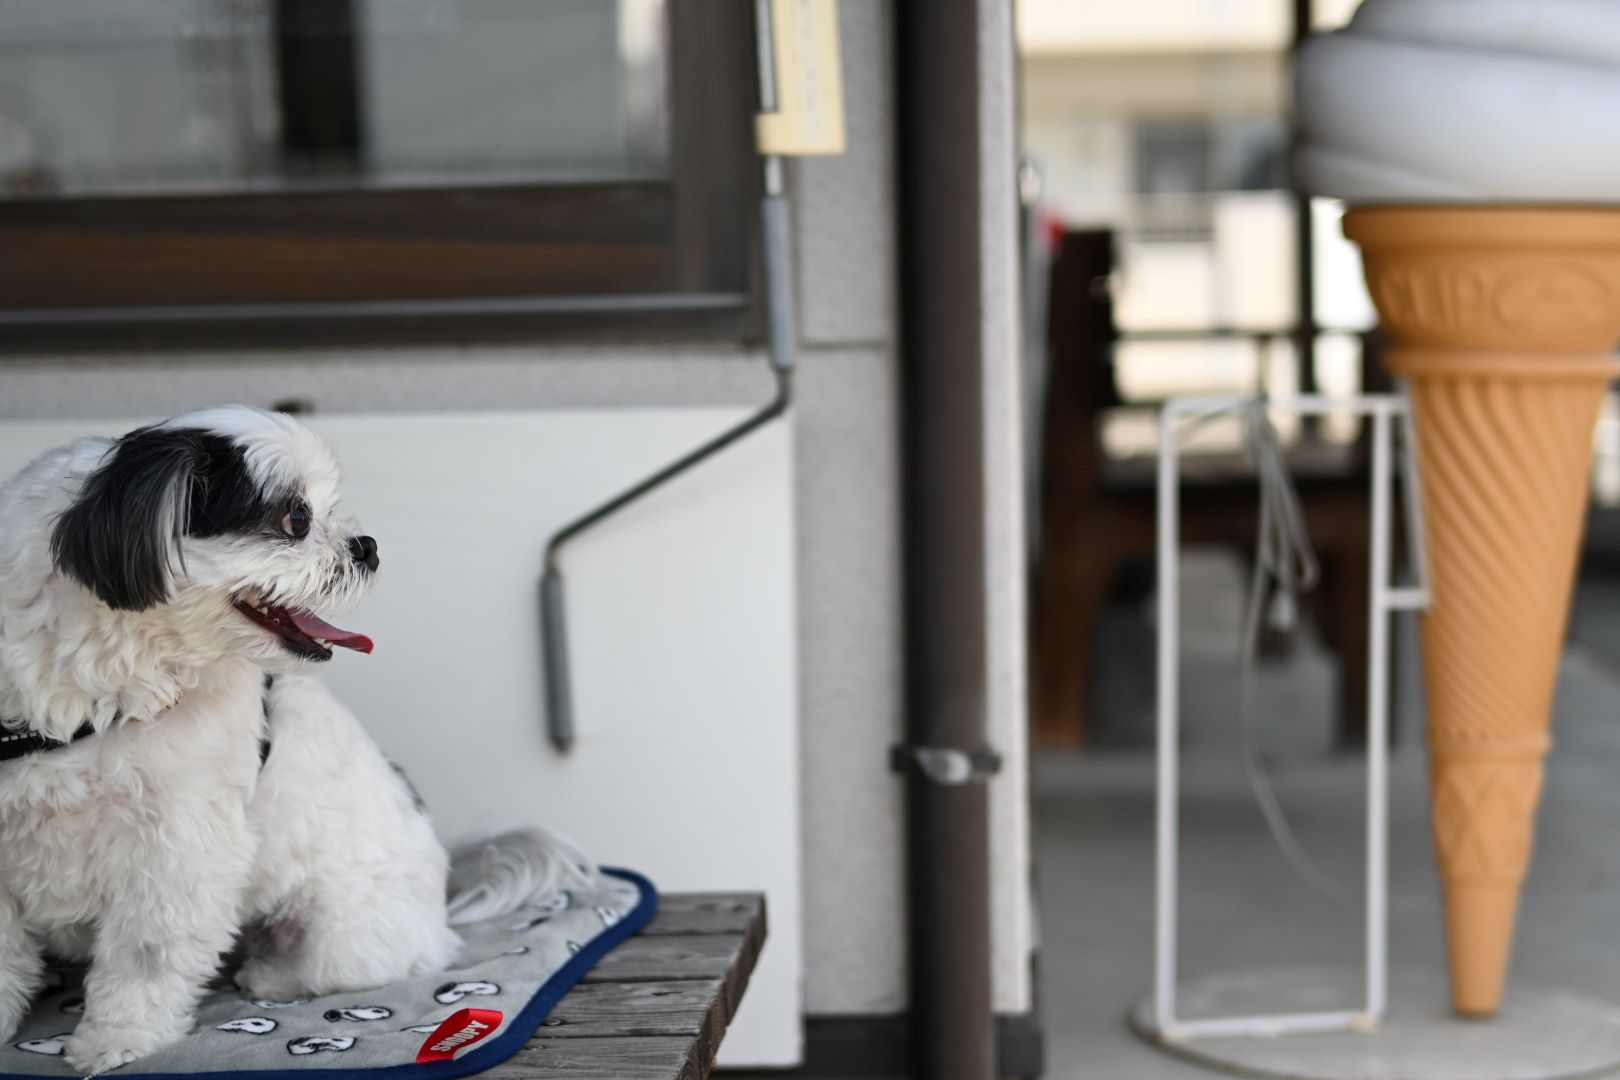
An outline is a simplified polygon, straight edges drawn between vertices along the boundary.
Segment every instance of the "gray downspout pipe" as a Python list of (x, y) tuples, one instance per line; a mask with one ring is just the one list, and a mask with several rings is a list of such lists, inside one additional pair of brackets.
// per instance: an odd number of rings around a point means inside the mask
[(901, 0), (897, 7), (896, 43), (904, 495), (907, 744), (895, 754), (907, 778), (910, 987), (914, 1076), (931, 1080), (987, 1080), (995, 1075), (991, 973), (988, 797), (985, 773), (994, 760), (987, 741), (986, 495), (984, 481), (982, 244), (979, 7), (1005, 0)]

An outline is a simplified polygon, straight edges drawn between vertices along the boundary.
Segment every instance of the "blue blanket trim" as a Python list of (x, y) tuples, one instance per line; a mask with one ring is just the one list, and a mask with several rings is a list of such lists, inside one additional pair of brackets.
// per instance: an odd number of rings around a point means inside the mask
[[(455, 1059), (354, 1069), (329, 1069), (239, 1070), (202, 1072), (135, 1074), (135, 1080), (233, 1080), (251, 1076), (260, 1080), (380, 1080), (397, 1077), (413, 1080), (452, 1080), (487, 1070), (514, 1056), (532, 1037), (556, 1005), (608, 952), (646, 927), (657, 912), (659, 899), (655, 886), (643, 876), (627, 869), (603, 867), (603, 872), (636, 885), (642, 896), (637, 906), (616, 925), (606, 928), (578, 951), (546, 981), (500, 1035)], [(43, 1080), (33, 1075), (0, 1073), (0, 1080)]]

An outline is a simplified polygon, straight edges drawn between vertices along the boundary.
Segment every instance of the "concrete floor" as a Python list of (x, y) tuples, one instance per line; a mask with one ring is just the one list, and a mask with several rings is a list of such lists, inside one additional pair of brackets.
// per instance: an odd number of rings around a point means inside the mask
[[(1140, 604), (1111, 611), (1099, 681), (1095, 739), (1086, 754), (1043, 755), (1035, 766), (1038, 894), (1041, 909), (1041, 1003), (1049, 1044), (1049, 1076), (1061, 1080), (1191, 1080), (1212, 1075), (1139, 1043), (1124, 1025), (1125, 1011), (1149, 986), (1152, 931), (1152, 633)], [(1242, 772), (1236, 748), (1234, 645), (1240, 600), (1236, 567), (1217, 558), (1191, 556), (1186, 583), (1182, 949), (1184, 974), (1305, 963), (1357, 963), (1361, 941), (1361, 904), (1323, 897), (1289, 867), (1267, 831)], [(1620, 998), (1620, 583), (1583, 581), (1562, 676), (1535, 865), (1524, 896), (1513, 978)], [(1363, 760), (1328, 751), (1332, 661), (1307, 641), (1289, 657), (1264, 665), (1260, 710), (1269, 772), (1299, 836), (1316, 861), (1353, 895), (1361, 888)], [(1444, 969), (1442, 923), (1431, 853), (1420, 733), (1422, 693), (1412, 626), (1400, 628), (1397, 719), (1400, 740), (1392, 770), (1392, 963)]]

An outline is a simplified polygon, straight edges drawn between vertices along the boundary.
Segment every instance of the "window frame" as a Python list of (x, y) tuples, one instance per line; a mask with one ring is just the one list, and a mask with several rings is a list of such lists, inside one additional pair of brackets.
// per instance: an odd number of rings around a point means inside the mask
[(0, 199), (0, 350), (74, 348), (113, 342), (123, 347), (285, 343), (304, 344), (451, 340), (754, 339), (762, 329), (757, 214), (760, 174), (753, 138), (756, 89), (750, 5), (669, 0), (671, 171), (667, 180), (185, 196)]

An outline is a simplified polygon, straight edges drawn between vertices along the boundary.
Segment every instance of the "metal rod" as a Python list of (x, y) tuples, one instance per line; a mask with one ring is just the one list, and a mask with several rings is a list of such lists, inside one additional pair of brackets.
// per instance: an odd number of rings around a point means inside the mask
[(1427, 608), (1431, 597), (1424, 515), (1422, 511), (1422, 490), (1419, 443), (1417, 438), (1409, 388), (1403, 379), (1398, 384), (1400, 395), (1407, 404), (1401, 415), (1401, 444), (1404, 451), (1401, 457), (1402, 475), (1408, 538), (1408, 556), (1412, 564), (1416, 590), (1422, 597), (1416, 608)]
[(579, 535), (731, 445), (786, 412), (791, 403), (791, 370), (776, 370), (777, 387), (775, 396), (771, 402), (739, 423), (666, 466), (564, 525), (552, 537), (545, 548), (545, 567), (551, 571), (558, 570), (558, 556), (565, 545)]
[(1168, 1032), (1176, 1026), (1175, 1004), (1177, 975), (1179, 743), (1179, 554), (1179, 492), (1176, 402), (1162, 412), (1158, 468), (1157, 587), (1157, 684), (1156, 901), (1154, 994), (1156, 1023), (1161, 1032)]
[[(1347, 398), (1337, 398), (1320, 394), (1300, 394), (1295, 396), (1268, 398), (1267, 407), (1309, 415), (1325, 415), (1337, 413), (1371, 416), (1381, 413), (1397, 414), (1406, 411), (1405, 401), (1397, 395), (1386, 394), (1364, 395)], [(1164, 403), (1163, 410), (1180, 418), (1190, 419), (1239, 409), (1251, 403), (1254, 398), (1228, 394), (1182, 395)]]
[[(1294, 191), (1296, 217), (1295, 228), (1296, 276), (1296, 363), (1299, 373), (1301, 391), (1313, 393), (1318, 387), (1316, 367), (1317, 348), (1315, 258), (1316, 247), (1311, 198), (1307, 192)], [(1296, 63), (1300, 49), (1310, 34), (1312, 0), (1293, 0), (1291, 7), (1291, 33), (1290, 64)], [(1307, 414), (1302, 425), (1307, 433), (1315, 432), (1315, 418)], [(1297, 147), (1301, 137), (1296, 121), (1290, 142)]]
[(760, 113), (773, 113), (779, 110), (777, 79), (774, 44), (774, 25), (771, 0), (755, 0), (755, 13), (756, 55), (758, 59), (758, 77), (759, 109)]
[[(777, 372), (790, 371), (797, 363), (797, 321), (792, 268), (789, 262), (789, 216), (786, 198), (780, 191), (780, 159), (773, 155), (767, 158), (766, 179), (767, 193), (761, 205), (761, 221), (765, 270), (766, 308), (769, 350), (768, 360)], [(772, 163), (776, 164), (776, 190), (772, 191)]]
[(549, 739), (558, 750), (568, 750), (574, 742), (571, 679), (567, 630), (564, 579), (554, 565), (548, 562), (541, 580), (540, 590), (544, 684)]
[(1390, 617), (1391, 473), (1391, 415), (1382, 409), (1374, 415), (1370, 582), (1368, 693), (1368, 738), (1366, 844), (1365, 951), (1366, 967), (1366, 1010), (1371, 1017), (1381, 1018), (1387, 1008), (1388, 846), (1388, 637)]
[(1275, 1037), (1292, 1034), (1322, 1033), (1362, 1029), (1365, 1017), (1361, 1012), (1346, 1010), (1319, 1012), (1189, 1020), (1180, 1021), (1173, 1028), (1158, 1032), (1165, 1042), (1179, 1043), (1201, 1038), (1238, 1037), (1244, 1036)]
[(1419, 588), (1392, 588), (1387, 591), (1387, 603), (1391, 611), (1418, 611), (1429, 607), (1430, 599), (1427, 590)]
[(772, 367), (776, 382), (776, 395), (765, 407), (668, 465), (569, 522), (552, 535), (545, 548), (540, 607), (543, 669), (545, 674), (546, 720), (549, 741), (560, 751), (571, 749), (575, 736), (563, 579), (559, 555), (570, 541), (787, 412), (792, 403), (792, 368)]

